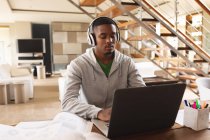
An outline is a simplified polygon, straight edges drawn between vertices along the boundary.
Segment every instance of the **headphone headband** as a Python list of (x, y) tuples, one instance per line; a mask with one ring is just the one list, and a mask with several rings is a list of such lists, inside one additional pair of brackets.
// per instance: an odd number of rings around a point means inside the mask
[(96, 40), (95, 35), (93, 31), (94, 23), (99, 20), (102, 19), (106, 19), (112, 22), (110, 23), (113, 24), (116, 28), (116, 41), (119, 42), (120, 40), (120, 31), (116, 23), (113, 19), (106, 17), (99, 17), (95, 19), (94, 19), (90, 24), (87, 31), (87, 37), (89, 45), (94, 46), (96, 46), (97, 42), (96, 44)]

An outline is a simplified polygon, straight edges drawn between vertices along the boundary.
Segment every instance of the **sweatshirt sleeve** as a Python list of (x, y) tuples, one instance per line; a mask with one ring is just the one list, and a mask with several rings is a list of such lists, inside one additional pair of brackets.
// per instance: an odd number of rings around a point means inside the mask
[(130, 62), (129, 66), (128, 75), (128, 87), (141, 87), (146, 86), (145, 83), (142, 78), (139, 72), (138, 71), (138, 70), (135, 65), (134, 61), (131, 59), (130, 59), (129, 63)]
[(65, 91), (64, 98), (61, 102), (62, 106), (62, 110), (68, 112), (74, 113), (83, 118), (91, 119), (92, 118), (97, 118), (97, 114), (102, 109), (95, 106), (96, 105), (91, 105), (87, 103), (82, 102), (79, 98), (80, 93), (79, 92), (81, 86), (82, 80), (81, 71), (80, 69), (74, 61), (72, 61), (67, 67), (67, 73), (65, 79)]

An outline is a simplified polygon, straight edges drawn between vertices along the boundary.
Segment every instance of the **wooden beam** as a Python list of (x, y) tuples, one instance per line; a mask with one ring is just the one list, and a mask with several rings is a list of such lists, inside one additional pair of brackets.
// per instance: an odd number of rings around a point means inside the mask
[(80, 6), (97, 6), (101, 4), (101, 3), (105, 1), (106, 0), (80, 0)]

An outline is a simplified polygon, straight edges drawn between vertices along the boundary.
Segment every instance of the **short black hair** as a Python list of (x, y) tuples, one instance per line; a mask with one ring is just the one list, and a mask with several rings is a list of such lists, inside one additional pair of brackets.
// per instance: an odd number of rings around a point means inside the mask
[(116, 24), (111, 18), (105, 17), (101, 17), (97, 18), (94, 22), (93, 20), (92, 27), (95, 28), (97, 26), (107, 24), (111, 24), (116, 25)]

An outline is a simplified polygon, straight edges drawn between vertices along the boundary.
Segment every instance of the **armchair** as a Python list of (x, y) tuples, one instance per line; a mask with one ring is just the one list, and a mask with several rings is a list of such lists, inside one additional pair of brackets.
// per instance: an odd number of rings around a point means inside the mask
[[(29, 70), (25, 68), (20, 68), (12, 67), (11, 65), (7, 64), (0, 64), (0, 83), (13, 83), (17, 82), (24, 81), (25, 86), (25, 90), (27, 94), (27, 97), (32, 98), (34, 97), (34, 93), (33, 80), (33, 76)], [(14, 93), (13, 93), (11, 88), (13, 87), (9, 86), (9, 93), (10, 99), (14, 99)]]

